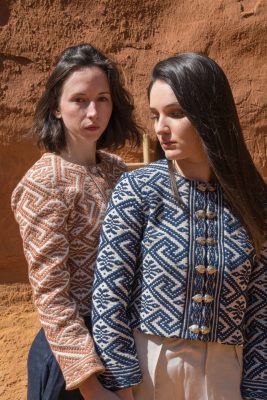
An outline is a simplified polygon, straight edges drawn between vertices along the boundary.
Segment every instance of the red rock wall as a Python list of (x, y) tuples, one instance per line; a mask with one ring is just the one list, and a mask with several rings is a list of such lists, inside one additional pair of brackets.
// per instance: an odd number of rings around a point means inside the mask
[[(134, 95), (138, 114), (148, 131), (152, 132), (148, 117), (146, 93), (149, 72), (156, 61), (176, 52), (193, 50), (205, 52), (219, 62), (226, 72), (232, 85), (247, 143), (260, 170), (267, 178), (266, 151), (266, 117), (267, 6), (265, 0), (220, 0), (216, 1), (198, 0), (165, 0), (133, 0), (129, 1), (107, 0), (76, 1), (60, 0), (0, 0), (0, 88), (1, 102), (0, 106), (1, 208), (4, 212), (0, 224), (0, 242), (3, 247), (0, 258), (1, 282), (27, 281), (26, 269), (17, 228), (10, 211), (9, 204), (10, 192), (24, 172), (39, 155), (34, 145), (21, 140), (30, 125), (34, 106), (41, 92), (49, 70), (59, 52), (67, 46), (86, 41), (92, 42), (118, 61), (124, 69), (128, 86)], [(127, 161), (141, 161), (142, 157), (141, 151), (134, 153), (125, 151)]]
[[(40, 95), (49, 70), (58, 54), (66, 47), (81, 42), (90, 42), (102, 49), (120, 63), (124, 70), (127, 83), (135, 98), (138, 115), (149, 133), (153, 135), (148, 116), (146, 89), (150, 70), (155, 62), (174, 53), (184, 51), (202, 51), (214, 58), (224, 69), (229, 78), (237, 104), (247, 144), (261, 172), (267, 178), (266, 92), (267, 88), (266, 74), (267, 56), (267, 0), (90, 0), (0, 0), (0, 203), (0, 284), (0, 291), (2, 310), (0, 324), (4, 327), (0, 342), (0, 352), (7, 355), (1, 366), (4, 372), (0, 374), (0, 396), (2, 400), (25, 399), (25, 362), (28, 345), (38, 326), (37, 319), (29, 302), (29, 288), (21, 282), (27, 282), (27, 271), (17, 227), (10, 210), (10, 195), (17, 182), (38, 156), (38, 151), (31, 142), (23, 140), (23, 136), (29, 127), (35, 103)], [(131, 152), (127, 148), (123, 153), (127, 161), (142, 161), (142, 151)]]

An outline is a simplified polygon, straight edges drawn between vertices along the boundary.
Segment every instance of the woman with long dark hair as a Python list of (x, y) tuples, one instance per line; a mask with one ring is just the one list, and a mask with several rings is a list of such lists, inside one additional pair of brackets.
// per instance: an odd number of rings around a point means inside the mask
[(118, 157), (102, 151), (101, 149), (117, 149), (123, 146), (127, 140), (136, 144), (140, 143), (139, 129), (134, 119), (132, 98), (123, 86), (118, 67), (98, 50), (89, 44), (81, 44), (64, 50), (47, 81), (46, 88), (37, 105), (32, 131), (37, 137), (39, 143), (45, 151), (41, 158), (31, 167), (15, 189), (12, 196), (12, 207), (17, 221), (19, 225), (29, 269), (29, 277), (33, 292), (34, 302), (38, 311), (42, 328), (36, 337), (29, 352), (28, 365), (28, 400), (83, 399), (87, 400), (114, 399), (118, 397), (100, 385), (95, 375), (105, 369), (95, 351), (90, 332), (91, 328), (91, 320), (90, 316), (92, 280), (95, 263), (100, 228), (108, 198), (117, 180), (125, 169), (125, 165)]
[(267, 333), (266, 308), (267, 302), (266, 185), (253, 163), (245, 144), (230, 86), (222, 69), (207, 56), (196, 53), (183, 53), (159, 62), (153, 69), (148, 92), (151, 114), (155, 130), (164, 158), (141, 169), (123, 175), (113, 193), (103, 225), (96, 271), (93, 298), (93, 331), (97, 349), (106, 368), (101, 378), (104, 385), (111, 389), (128, 388), (124, 393), (125, 399), (211, 400), (240, 399), (261, 400), (267, 398), (267, 360), (266, 347)]

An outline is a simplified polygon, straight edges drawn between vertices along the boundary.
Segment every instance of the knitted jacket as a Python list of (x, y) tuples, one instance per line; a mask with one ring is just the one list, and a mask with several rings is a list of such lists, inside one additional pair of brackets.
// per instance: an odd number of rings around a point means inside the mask
[(64, 375), (67, 390), (75, 388), (93, 373), (103, 371), (103, 366), (95, 351), (93, 341), (84, 323), (83, 316), (90, 316), (92, 282), (101, 225), (109, 195), (117, 180), (125, 169), (125, 165), (117, 157), (102, 152), (98, 152), (99, 163), (94, 166), (84, 167), (66, 161), (54, 154), (46, 153), (32, 166), (15, 189), (12, 195), (12, 207), (19, 226), (29, 270), (29, 278), (33, 292), (33, 298), (39, 314), (41, 324), (44, 329), (47, 339)]
[(170, 188), (166, 160), (161, 160), (144, 168), (123, 175), (113, 193), (103, 225), (96, 270), (93, 297), (93, 333), (97, 349), (107, 369), (101, 378), (107, 388), (129, 387), (140, 382), (141, 376), (132, 330), (136, 328), (144, 333), (172, 338), (207, 341), (231, 345), (244, 345), (244, 366), (242, 388), (244, 399), (262, 400), (267, 398), (267, 246), (263, 248), (260, 260), (256, 262), (254, 249), (247, 232), (233, 212), (219, 184), (215, 182), (208, 184), (176, 176), (178, 190), (184, 206), (176, 201)]

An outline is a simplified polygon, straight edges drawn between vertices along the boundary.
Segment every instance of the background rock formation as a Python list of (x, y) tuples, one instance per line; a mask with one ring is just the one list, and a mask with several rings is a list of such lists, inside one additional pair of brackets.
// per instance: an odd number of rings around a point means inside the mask
[[(90, 0), (13, 0), (0, 0), (0, 197), (1, 205), (0, 234), (0, 287), (1, 305), (0, 322), (3, 329), (0, 338), (0, 352), (7, 355), (0, 368), (0, 397), (4, 400), (25, 398), (25, 364), (27, 348), (38, 327), (37, 319), (30, 301), (30, 291), (27, 283), (27, 271), (17, 227), (10, 210), (10, 195), (17, 182), (39, 154), (34, 144), (22, 138), (30, 126), (34, 106), (40, 94), (49, 71), (59, 53), (67, 46), (83, 42), (91, 42), (120, 63), (124, 71), (127, 85), (134, 95), (138, 117), (152, 136), (145, 89), (148, 82), (149, 72), (154, 63), (165, 56), (184, 51), (201, 51), (211, 56), (224, 68), (232, 86), (247, 144), (255, 161), (263, 175), (267, 178), (266, 155), (267, 151), (266, 78), (267, 52), (267, 5), (265, 0), (164, 0)], [(127, 161), (142, 161), (142, 152), (126, 149), (123, 154)]]

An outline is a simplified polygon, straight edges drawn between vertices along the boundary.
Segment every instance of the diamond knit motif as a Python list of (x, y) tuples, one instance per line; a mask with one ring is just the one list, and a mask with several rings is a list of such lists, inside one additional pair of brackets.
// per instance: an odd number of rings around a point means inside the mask
[[(212, 341), (232, 345), (244, 345), (244, 373), (242, 390), (248, 393), (254, 386), (267, 397), (267, 385), (266, 344), (267, 332), (266, 309), (267, 298), (266, 293), (267, 268), (266, 248), (263, 249), (260, 261), (254, 264), (254, 249), (246, 231), (232, 211), (219, 184), (215, 182), (207, 184), (187, 179), (178, 175), (176, 181), (184, 207), (177, 203), (170, 188), (166, 160), (161, 160), (146, 167), (124, 175), (119, 182), (111, 198), (103, 225), (95, 278), (93, 300), (93, 328), (97, 349), (106, 367), (101, 379), (105, 386), (113, 389), (140, 383), (141, 376), (132, 332), (134, 328), (148, 334), (193, 340)], [(263, 399), (260, 395), (248, 399)]]

